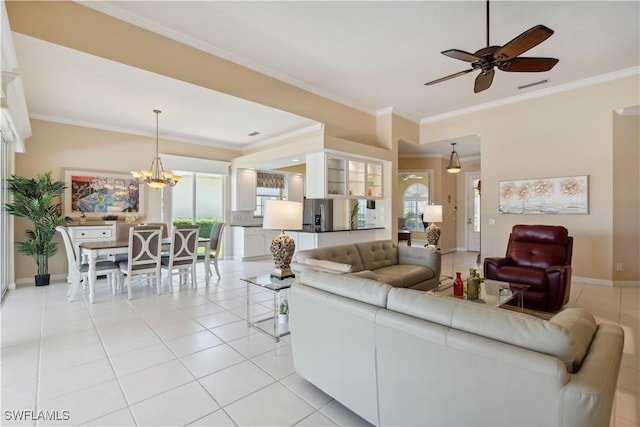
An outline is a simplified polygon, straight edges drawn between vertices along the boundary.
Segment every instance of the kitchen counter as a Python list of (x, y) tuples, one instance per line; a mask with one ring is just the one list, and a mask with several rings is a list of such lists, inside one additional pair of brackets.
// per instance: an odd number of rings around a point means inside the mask
[[(331, 230), (326, 230), (322, 231), (319, 227), (315, 228), (305, 228), (297, 230), (284, 230), (287, 232), (312, 233), (323, 233), (346, 232), (355, 231), (378, 230), (383, 230), (385, 227), (369, 226), (359, 228), (355, 229), (348, 227), (336, 227)], [(255, 228), (262, 228), (262, 225), (232, 225), (232, 227)]]

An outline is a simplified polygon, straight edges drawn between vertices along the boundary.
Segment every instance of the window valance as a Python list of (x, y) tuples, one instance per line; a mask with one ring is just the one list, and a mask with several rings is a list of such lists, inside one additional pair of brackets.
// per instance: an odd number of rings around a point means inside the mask
[(257, 186), (260, 187), (284, 189), (284, 175), (275, 173), (257, 172)]

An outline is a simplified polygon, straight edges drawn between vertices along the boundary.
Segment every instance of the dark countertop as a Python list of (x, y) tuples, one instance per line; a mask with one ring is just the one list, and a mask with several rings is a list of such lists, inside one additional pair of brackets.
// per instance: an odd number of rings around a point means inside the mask
[[(355, 229), (349, 227), (337, 227), (331, 230), (322, 231), (318, 228), (308, 228), (306, 227), (302, 229), (298, 230), (284, 230), (287, 231), (297, 232), (312, 233), (320, 233), (343, 232), (351, 231), (372, 230), (379, 230), (384, 229), (384, 227), (370, 226), (367, 226)], [(263, 227), (260, 225), (234, 225), (240, 227), (244, 227), (248, 228), (253, 227)]]

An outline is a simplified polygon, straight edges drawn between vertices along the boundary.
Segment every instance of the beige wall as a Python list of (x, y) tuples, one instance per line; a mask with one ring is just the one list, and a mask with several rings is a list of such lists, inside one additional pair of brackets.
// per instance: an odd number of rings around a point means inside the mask
[[(421, 124), (421, 143), (475, 134), (481, 136), (482, 224), (482, 257), (503, 255), (509, 233), (513, 225), (520, 223), (539, 223), (565, 225), (575, 239), (573, 260), (574, 276), (588, 278), (596, 283), (611, 284), (613, 260), (613, 175), (614, 167), (612, 110), (638, 104), (639, 82), (638, 75), (552, 95), (427, 123)], [(566, 176), (589, 175), (589, 215), (499, 215), (498, 210), (498, 181), (505, 180)], [(638, 181), (629, 183), (629, 190), (638, 194)], [(640, 167), (636, 155), (635, 168)], [(491, 219), (495, 220), (495, 225), (488, 225)]]
[[(132, 170), (147, 169), (155, 153), (155, 138), (139, 136), (31, 119), (33, 136), (26, 141), (26, 153), (18, 153), (15, 157), (15, 173), (20, 176), (33, 177), (46, 171), (52, 171), (52, 179), (64, 180), (64, 169), (104, 171), (127, 173)], [(238, 156), (238, 152), (189, 144), (160, 140), (159, 151), (163, 153), (227, 161)], [(145, 204), (147, 221), (157, 221), (161, 220), (160, 203), (160, 190), (147, 188)], [(35, 264), (30, 257), (15, 253), (15, 279), (30, 277), (35, 273)], [(50, 262), (50, 274), (65, 274), (67, 269), (64, 247), (60, 245), (60, 249)], [(15, 238), (18, 242), (25, 237), (24, 232), (29, 226), (29, 221), (22, 218), (15, 218)], [(57, 235), (56, 241), (62, 242)]]
[[(615, 281), (638, 281), (640, 277), (640, 147), (640, 115), (620, 115), (614, 112), (613, 117), (614, 128), (613, 137), (613, 255), (612, 274)], [(622, 271), (617, 271), (617, 263), (622, 264)]]

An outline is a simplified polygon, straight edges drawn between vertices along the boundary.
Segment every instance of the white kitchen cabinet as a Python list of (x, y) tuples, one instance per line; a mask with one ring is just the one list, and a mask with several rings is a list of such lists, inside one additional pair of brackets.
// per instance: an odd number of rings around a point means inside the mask
[(304, 175), (296, 174), (287, 175), (287, 199), (290, 201), (303, 202), (304, 196)]
[(306, 179), (307, 198), (346, 197), (347, 193), (347, 163), (346, 159), (324, 152), (307, 154)]
[(257, 171), (253, 169), (243, 169), (241, 168), (236, 170), (236, 181), (235, 189), (236, 203), (235, 210), (242, 211), (256, 211), (256, 205), (257, 175)]
[(276, 230), (266, 230), (261, 227), (252, 227), (232, 226), (234, 258), (241, 259), (246, 259), (266, 257), (271, 256), (270, 247), (272, 241), (280, 232)]

